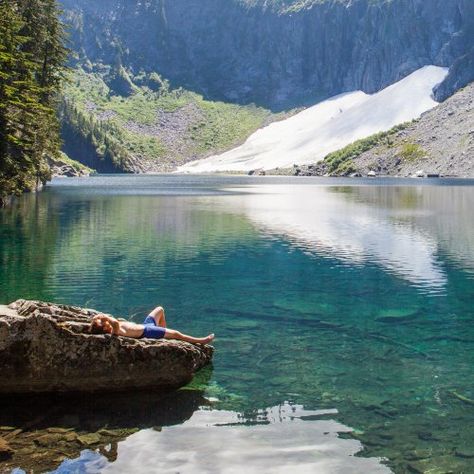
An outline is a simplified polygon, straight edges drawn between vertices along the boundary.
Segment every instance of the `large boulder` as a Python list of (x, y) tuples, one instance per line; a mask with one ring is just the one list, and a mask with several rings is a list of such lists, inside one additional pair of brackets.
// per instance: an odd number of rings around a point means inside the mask
[(146, 388), (165, 389), (177, 388), (189, 382), (197, 370), (211, 361), (213, 350), (212, 346), (200, 346), (174, 340), (135, 339), (104, 334), (94, 335), (87, 332), (91, 317), (98, 313), (94, 310), (37, 301), (19, 300), (6, 307), (0, 307), (0, 364), (2, 379), (0, 394), (52, 392), (80, 392), (115, 391)]

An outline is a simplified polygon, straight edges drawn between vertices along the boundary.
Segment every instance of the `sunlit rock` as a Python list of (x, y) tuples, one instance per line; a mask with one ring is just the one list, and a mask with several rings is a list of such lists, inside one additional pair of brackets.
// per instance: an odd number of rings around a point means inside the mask
[(0, 365), (2, 369), (2, 382), (0, 386), (0, 394), (40, 392), (99, 391), (113, 391), (145, 388), (170, 389), (189, 383), (196, 371), (211, 361), (213, 350), (212, 346), (198, 346), (180, 341), (166, 340), (135, 339), (104, 334), (93, 335), (86, 332), (90, 319), (98, 311), (35, 301), (19, 300), (6, 307), (0, 307)]

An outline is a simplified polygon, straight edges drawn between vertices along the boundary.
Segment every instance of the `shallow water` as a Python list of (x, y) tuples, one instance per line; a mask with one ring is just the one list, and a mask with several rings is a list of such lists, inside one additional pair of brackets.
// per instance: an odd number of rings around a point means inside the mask
[[(92, 307), (139, 321), (157, 303), (166, 307), (169, 325), (197, 336), (216, 332), (214, 365), (204, 370), (186, 390), (193, 401), (168, 403), (166, 412), (176, 415), (173, 420), (146, 421), (154, 406), (160, 414), (161, 399), (146, 402), (129, 398), (119, 403), (130, 414), (126, 421), (93, 403), (78, 414), (74, 403), (58, 404), (60, 409), (35, 424), (24, 420), (29, 411), (10, 401), (0, 409), (0, 426), (27, 427), (20, 435), (10, 436), (22, 451), (7, 466), (66, 472), (131, 472), (202, 472), (237, 472), (246, 453), (250, 452), (249, 470), (311, 472), (383, 472), (389, 468), (396, 472), (428, 470), (474, 472), (474, 382), (473, 377), (474, 183), (469, 181), (367, 180), (182, 176), (100, 176), (87, 179), (57, 179), (41, 194), (22, 197), (14, 207), (0, 212), (0, 304), (19, 298), (43, 299)], [(95, 435), (82, 443), (71, 435), (67, 452), (63, 438), (38, 444), (37, 438), (54, 430)], [(143, 405), (148, 407), (134, 425), (134, 412)], [(120, 435), (103, 434), (111, 425)]]

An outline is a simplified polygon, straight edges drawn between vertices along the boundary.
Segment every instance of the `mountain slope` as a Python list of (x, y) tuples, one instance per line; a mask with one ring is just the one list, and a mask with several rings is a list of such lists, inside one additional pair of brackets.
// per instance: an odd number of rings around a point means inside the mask
[(403, 176), (410, 176), (419, 172), (464, 177), (474, 177), (474, 82), (466, 87), (438, 106), (425, 114), (419, 119), (405, 129), (394, 134), (390, 139), (390, 145), (381, 144), (361, 154), (353, 160), (354, 168), (363, 175), (372, 170), (378, 173)]
[[(187, 161), (221, 151), (240, 144), (250, 134), (276, 117), (267, 110), (251, 105), (246, 106), (206, 100), (198, 94), (182, 89), (170, 90), (165, 82), (154, 90), (147, 86), (134, 86), (134, 93), (127, 97), (116, 95), (104, 81), (101, 73), (88, 73), (80, 68), (73, 70), (72, 80), (66, 85), (61, 113), (64, 150), (69, 156), (100, 172), (162, 172), (171, 171)], [(157, 82), (161, 79), (155, 74)]]
[(474, 79), (474, 2), (470, 0), (291, 0), (103, 0), (60, 0), (70, 32), (74, 80), (67, 89), (62, 114), (64, 149), (70, 156), (100, 171), (169, 171), (189, 161), (222, 152), (240, 144), (257, 129), (280, 118), (275, 112), (292, 113), (295, 107), (308, 106), (344, 92), (357, 90), (372, 94), (392, 84), (424, 66), (432, 64), (450, 68), (448, 76), (435, 91), (435, 98), (443, 99)]
[(328, 154), (360, 138), (388, 129), (402, 122), (416, 118), (423, 113), (437, 104), (431, 97), (433, 87), (444, 79), (447, 73), (446, 69), (430, 66), (421, 69), (395, 84), (373, 95), (368, 95), (358, 91), (331, 98), (285, 120), (271, 124), (255, 133), (242, 145), (221, 155), (211, 157), (184, 165), (179, 171), (196, 172), (265, 169), (312, 163), (322, 159)]
[[(462, 59), (474, 48), (474, 2), (470, 0), (271, 0), (146, 0), (61, 0), (65, 10), (64, 16), (71, 27), (71, 39), (77, 62), (91, 67), (95, 71), (109, 69), (109, 84), (120, 93), (133, 89), (127, 76), (136, 77), (142, 70), (146, 73), (157, 72), (169, 81), (172, 88), (181, 87), (202, 94), (205, 98), (247, 104), (253, 102), (267, 108), (282, 110), (313, 103), (344, 92), (356, 90), (372, 93), (386, 87), (425, 65), (450, 67), (458, 61), (456, 76), (439, 90), (443, 97), (474, 79), (470, 61)], [(462, 78), (464, 83), (458, 83), (455, 78)]]
[(364, 176), (371, 172), (376, 174), (408, 177), (416, 175), (438, 174), (444, 176), (474, 177), (474, 83), (471, 83), (448, 99), (423, 115), (411, 123), (402, 124), (385, 133), (380, 133), (355, 142), (342, 149), (328, 155), (322, 162), (286, 170), (278, 170), (279, 174), (346, 176), (352, 174), (360, 174)]

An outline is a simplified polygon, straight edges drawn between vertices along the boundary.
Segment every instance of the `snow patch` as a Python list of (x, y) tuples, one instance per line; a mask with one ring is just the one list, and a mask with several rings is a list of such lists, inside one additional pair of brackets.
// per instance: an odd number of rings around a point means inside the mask
[(425, 66), (398, 82), (370, 96), (361, 91), (350, 92), (333, 97), (315, 105), (285, 120), (268, 125), (252, 134), (243, 145), (222, 154), (195, 161), (178, 168), (178, 172), (247, 171), (254, 169), (268, 169), (313, 163), (321, 160), (329, 153), (340, 149), (357, 140), (391, 128), (396, 125), (416, 118), (437, 105), (432, 96), (432, 89), (446, 77), (449, 69), (433, 66)]

